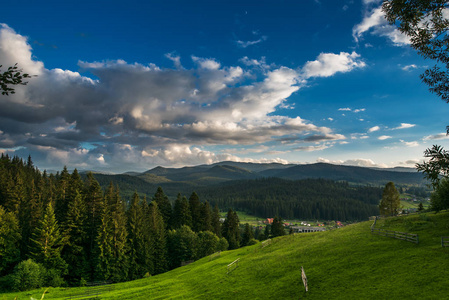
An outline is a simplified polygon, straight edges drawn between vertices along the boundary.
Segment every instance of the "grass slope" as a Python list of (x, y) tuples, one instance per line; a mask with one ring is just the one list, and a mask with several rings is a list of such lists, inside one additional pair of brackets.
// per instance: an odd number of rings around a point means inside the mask
[[(376, 227), (419, 233), (420, 245), (370, 234), (371, 222), (363, 222), (328, 232), (299, 234), (272, 239), (272, 244), (262, 249), (260, 244), (232, 251), (223, 252), (220, 257), (211, 259), (207, 257), (187, 266), (153, 277), (114, 285), (113, 291), (101, 294), (101, 299), (447, 299), (449, 292), (447, 281), (449, 277), (449, 248), (442, 248), (440, 244), (440, 236), (449, 234), (449, 213), (415, 215), (378, 221)], [(74, 289), (54, 288), (45, 295), (45, 299), (63, 299), (85, 289), (79, 288)], [(41, 298), (42, 290), (0, 295), (0, 299), (13, 299), (16, 295), (20, 299)], [(240, 257), (240, 266), (227, 276), (225, 266)], [(305, 270), (309, 283), (309, 292), (305, 292), (301, 278), (301, 265)]]

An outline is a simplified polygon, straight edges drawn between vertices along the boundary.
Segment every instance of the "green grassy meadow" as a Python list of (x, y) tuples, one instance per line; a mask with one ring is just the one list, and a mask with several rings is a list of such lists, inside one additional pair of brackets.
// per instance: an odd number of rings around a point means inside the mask
[[(216, 258), (206, 257), (187, 266), (154, 277), (112, 285), (111, 290), (100, 295), (101, 299), (445, 299), (449, 298), (449, 248), (441, 248), (440, 236), (449, 236), (449, 212), (436, 214), (430, 213), (378, 220), (376, 227), (410, 232), (419, 234), (420, 244), (416, 244), (371, 234), (370, 229), (372, 221), (354, 224), (338, 229), (321, 233), (308, 233), (286, 236), (273, 239), (271, 245), (262, 248), (260, 243), (246, 248), (223, 252)], [(70, 299), (70, 296), (84, 291), (88, 288), (50, 288), (44, 299)], [(0, 299), (41, 299), (44, 289), (25, 292), (5, 294), (0, 295)], [(309, 282), (309, 291), (305, 292), (301, 277), (301, 266), (303, 266)], [(239, 265), (234, 271), (227, 275), (227, 265), (237, 258), (241, 259)]]

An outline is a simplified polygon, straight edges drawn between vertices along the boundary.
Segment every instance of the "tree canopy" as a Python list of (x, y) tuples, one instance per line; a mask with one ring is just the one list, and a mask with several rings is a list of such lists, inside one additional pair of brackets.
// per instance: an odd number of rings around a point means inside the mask
[(23, 70), (18, 68), (17, 62), (14, 66), (10, 66), (6, 71), (2, 72), (1, 71), (2, 65), (0, 65), (0, 88), (2, 95), (6, 95), (13, 94), (15, 93), (15, 89), (10, 86), (19, 85), (26, 85), (27, 83), (24, 79), (32, 77), (32, 76), (26, 73), (23, 73)]
[(399, 193), (396, 188), (393, 182), (388, 182), (385, 187), (382, 195), (382, 199), (379, 206), (381, 216), (382, 215), (394, 215), (398, 214), (400, 207), (400, 200)]

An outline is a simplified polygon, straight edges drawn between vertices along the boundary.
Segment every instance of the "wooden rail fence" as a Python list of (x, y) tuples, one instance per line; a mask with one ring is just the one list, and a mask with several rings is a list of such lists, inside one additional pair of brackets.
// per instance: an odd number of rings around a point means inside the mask
[(406, 241), (418, 244), (419, 242), (419, 238), (418, 234), (415, 234), (403, 232), (394, 231), (382, 229), (377, 229), (372, 227), (371, 229), (371, 233), (383, 236), (389, 237)]
[(221, 251), (217, 251), (219, 252), (216, 252), (210, 255), (209, 257), (209, 261), (210, 261), (215, 258), (218, 257), (220, 257), (221, 253)]
[(239, 258), (237, 259), (231, 263), (229, 265), (228, 263), (227, 270), (227, 274), (228, 274), (234, 270), (238, 267), (238, 264), (240, 259)]
[(444, 247), (449, 247), (449, 236), (442, 236), (441, 239), (441, 246)]

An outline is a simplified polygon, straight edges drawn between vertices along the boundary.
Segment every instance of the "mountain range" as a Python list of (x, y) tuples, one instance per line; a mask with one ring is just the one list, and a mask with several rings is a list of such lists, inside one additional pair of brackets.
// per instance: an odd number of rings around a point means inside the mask
[(225, 161), (219, 163), (178, 168), (171, 168), (157, 167), (141, 173), (133, 172), (113, 175), (96, 173), (95, 176), (103, 187), (111, 182), (119, 185), (122, 192), (136, 191), (146, 194), (153, 194), (157, 187), (161, 185), (168, 196), (175, 196), (178, 192), (189, 194), (197, 188), (218, 185), (231, 181), (260, 179), (261, 178), (278, 178), (290, 180), (298, 180), (312, 178), (318, 178), (339, 181), (345, 181), (351, 184), (381, 186), (391, 181), (400, 186), (408, 186), (412, 185), (423, 186), (427, 183), (422, 174), (411, 168), (397, 168), (383, 169), (363, 167), (337, 165), (325, 163), (306, 164), (302, 165), (271, 163), (262, 164)]

